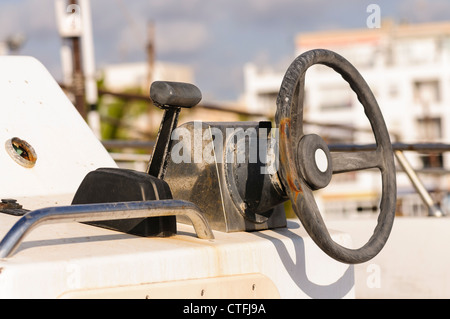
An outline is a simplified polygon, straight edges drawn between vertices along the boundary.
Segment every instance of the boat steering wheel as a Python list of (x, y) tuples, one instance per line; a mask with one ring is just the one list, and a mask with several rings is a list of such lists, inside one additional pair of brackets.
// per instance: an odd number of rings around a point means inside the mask
[[(396, 177), (393, 151), (387, 128), (378, 104), (370, 88), (355, 67), (339, 54), (328, 50), (318, 49), (306, 52), (297, 57), (288, 68), (282, 82), (277, 99), (276, 123), (280, 130), (280, 169), (278, 173), (288, 195), (292, 203), (293, 209), (310, 236), (323, 251), (336, 260), (350, 264), (362, 263), (371, 259), (381, 251), (387, 241), (391, 231), (395, 215), (396, 197)], [(303, 106), (305, 75), (308, 68), (316, 64), (322, 64), (333, 69), (347, 81), (363, 106), (366, 115), (369, 120), (376, 142), (376, 149), (372, 151), (348, 152), (331, 152), (323, 139), (315, 134), (305, 135), (303, 131)], [(313, 191), (326, 187), (334, 174), (371, 168), (377, 168), (381, 171), (382, 183), (382, 193), (378, 221), (373, 234), (364, 246), (358, 249), (350, 249), (337, 244), (331, 237), (326, 227), (314, 198)], [(315, 159), (318, 154), (327, 160), (320, 165)]]

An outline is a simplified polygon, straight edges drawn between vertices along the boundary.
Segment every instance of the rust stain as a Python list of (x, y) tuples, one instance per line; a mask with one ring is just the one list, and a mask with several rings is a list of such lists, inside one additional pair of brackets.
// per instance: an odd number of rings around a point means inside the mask
[(282, 118), (280, 122), (280, 135), (284, 138), (289, 138), (289, 130), (291, 125), (290, 120), (290, 118)]
[(291, 190), (295, 190), (297, 192), (302, 190), (300, 189), (302, 188), (298, 187), (298, 183), (294, 183), (296, 182), (292, 179), (292, 176), (288, 175), (286, 178), (288, 185)]
[(279, 151), (280, 161), (285, 167), (286, 174), (285, 178), (289, 188), (294, 194), (295, 200), (297, 200), (298, 195), (303, 193), (302, 189), (298, 180), (295, 174), (296, 170), (294, 166), (296, 161), (292, 158), (292, 154), (286, 149), (290, 143), (288, 142), (290, 137), (290, 129), (291, 123), (290, 118), (283, 118), (280, 122), (280, 146)]

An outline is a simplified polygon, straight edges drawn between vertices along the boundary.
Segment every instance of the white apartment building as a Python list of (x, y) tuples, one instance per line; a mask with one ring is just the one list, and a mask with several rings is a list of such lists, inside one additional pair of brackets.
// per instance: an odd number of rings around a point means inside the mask
[(192, 82), (194, 81), (194, 71), (192, 67), (186, 65), (159, 61), (155, 61), (155, 62), (151, 81), (149, 78), (149, 67), (147, 62), (143, 62), (123, 63), (106, 65), (100, 70), (104, 79), (104, 86), (113, 91), (121, 91), (132, 88), (141, 88), (146, 92), (149, 88), (149, 79), (150, 82), (158, 80), (165, 81)]
[[(377, 98), (393, 142), (415, 143), (434, 142), (450, 143), (450, 22), (408, 25), (385, 22), (380, 29), (359, 29), (302, 33), (295, 38), (296, 56), (311, 49), (322, 48), (333, 50), (346, 58), (357, 68), (366, 80)], [(370, 130), (370, 125), (357, 98), (342, 77), (326, 66), (314, 66), (306, 72), (304, 121), (308, 123), (341, 125), (352, 128), (347, 130), (321, 125), (308, 125), (312, 133), (320, 134), (328, 143), (339, 142), (357, 144), (374, 143), (373, 135), (365, 132)], [(318, 195), (324, 211), (359, 211), (378, 206), (381, 187), (380, 174), (366, 171), (333, 176), (332, 183)], [(258, 69), (250, 64), (245, 67), (246, 101), (250, 111), (265, 112), (270, 116), (275, 115), (276, 106), (275, 101), (285, 70), (276, 72)], [(399, 171), (397, 177), (398, 184), (399, 214), (414, 215), (427, 213), (407, 176)], [(446, 210), (447, 194), (450, 190), (450, 175), (440, 174), (418, 174), (425, 186)], [(425, 170), (431, 168), (450, 169), (450, 154), (437, 154), (430, 156), (413, 152), (404, 152), (415, 170)]]

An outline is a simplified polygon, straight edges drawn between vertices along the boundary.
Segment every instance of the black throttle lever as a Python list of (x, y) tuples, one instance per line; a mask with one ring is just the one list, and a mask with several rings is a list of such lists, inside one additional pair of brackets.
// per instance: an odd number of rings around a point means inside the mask
[(151, 158), (147, 169), (147, 173), (160, 179), (163, 179), (167, 165), (167, 161), (169, 157), (171, 148), (171, 135), (173, 131), (177, 126), (178, 118), (181, 108), (190, 108), (196, 105), (201, 101), (202, 97), (201, 91), (193, 84), (178, 82), (154, 81), (150, 88), (150, 97), (154, 105), (165, 110), (163, 116)]
[[(201, 94), (199, 89), (193, 85), (185, 83), (165, 82), (154, 82), (150, 89), (150, 97), (155, 105), (165, 110), (150, 163), (146, 172), (142, 172), (120, 168), (99, 168), (87, 174), (78, 189), (72, 202), (73, 205), (82, 204), (160, 200), (169, 200), (173, 198), (169, 185), (163, 179), (170, 153), (171, 135), (177, 124), (179, 112), (182, 107), (189, 108), (195, 106), (201, 99)], [(176, 216), (159, 216), (143, 218), (138, 218), (103, 220), (95, 222), (89, 222), (89, 224), (120, 231), (140, 236), (152, 236), (167, 237), (176, 234)]]

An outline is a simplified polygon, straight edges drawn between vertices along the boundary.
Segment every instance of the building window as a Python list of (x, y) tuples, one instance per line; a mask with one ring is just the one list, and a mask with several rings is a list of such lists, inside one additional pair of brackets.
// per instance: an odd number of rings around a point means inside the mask
[(440, 97), (439, 80), (426, 80), (424, 81), (414, 81), (414, 99), (417, 104), (425, 105), (429, 105), (433, 103), (437, 103), (440, 101)]
[(419, 140), (422, 140), (426, 142), (436, 142), (442, 138), (442, 122), (440, 117), (425, 117), (417, 119), (418, 136)]
[[(417, 123), (419, 138), (419, 140), (423, 140), (425, 142), (435, 142), (439, 141), (442, 137), (442, 124), (441, 118), (437, 117), (433, 118), (428, 116), (427, 118), (423, 118), (417, 119)], [(443, 153), (426, 153), (420, 154), (420, 159), (424, 168), (443, 168)]]
[(419, 155), (421, 160), (422, 166), (424, 169), (431, 168), (443, 168), (443, 154), (441, 153), (430, 153), (426, 154), (424, 153)]
[(437, 44), (435, 38), (429, 37), (431, 38), (414, 39), (410, 39), (398, 40), (395, 46), (396, 55), (396, 59), (399, 64), (417, 64), (432, 63), (436, 58)]
[(393, 84), (392, 83), (389, 87), (388, 92), (390, 98), (394, 99), (398, 97), (399, 93), (399, 89), (397, 85)]

